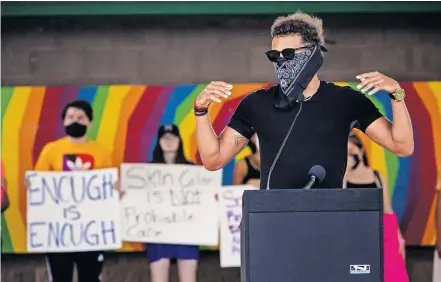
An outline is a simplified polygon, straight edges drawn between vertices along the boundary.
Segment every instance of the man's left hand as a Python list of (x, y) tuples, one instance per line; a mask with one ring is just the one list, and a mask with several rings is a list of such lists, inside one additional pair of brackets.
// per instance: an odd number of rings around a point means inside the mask
[(380, 73), (376, 71), (374, 72), (370, 72), (361, 74), (355, 77), (362, 82), (356, 87), (363, 93), (367, 92), (369, 89), (368, 95), (372, 95), (381, 90), (383, 90), (391, 94), (395, 93), (396, 90), (400, 88), (399, 83), (395, 80)]

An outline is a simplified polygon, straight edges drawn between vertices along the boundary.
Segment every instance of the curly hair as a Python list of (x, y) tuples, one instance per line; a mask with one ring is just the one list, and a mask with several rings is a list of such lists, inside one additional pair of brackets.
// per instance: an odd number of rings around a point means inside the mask
[(324, 33), (322, 20), (318, 18), (301, 12), (298, 12), (287, 16), (279, 17), (275, 20), (271, 28), (271, 37), (281, 37), (296, 34), (300, 35), (305, 43), (310, 44), (320, 45), (324, 45)]

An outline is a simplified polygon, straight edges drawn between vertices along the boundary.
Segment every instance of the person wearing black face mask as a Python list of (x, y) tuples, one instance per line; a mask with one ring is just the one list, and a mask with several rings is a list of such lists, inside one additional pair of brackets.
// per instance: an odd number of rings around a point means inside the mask
[[(278, 189), (301, 188), (308, 180), (308, 173), (311, 167), (319, 164), (326, 169), (326, 177), (322, 182), (315, 184), (313, 188), (341, 188), (347, 159), (347, 137), (351, 128), (356, 127), (365, 133), (369, 138), (398, 156), (408, 156), (412, 154), (414, 145), (411, 121), (404, 100), (405, 92), (395, 80), (377, 72), (364, 73), (355, 77), (360, 80), (359, 91), (320, 80), (317, 73), (321, 67), (324, 59), (323, 55), (327, 50), (324, 45), (324, 33), (321, 19), (302, 13), (298, 13), (276, 19), (271, 29), (272, 49), (261, 55), (267, 57), (275, 69), (277, 85), (251, 93), (242, 99), (228, 124), (218, 137), (213, 129), (208, 113), (211, 102), (220, 103), (234, 92), (233, 85), (220, 81), (214, 81), (207, 85), (194, 102), (194, 111), (196, 123), (196, 137), (201, 160), (207, 170), (217, 170), (229, 163), (244, 147), (256, 132), (259, 137), (261, 164), (261, 189)], [(393, 123), (386, 119), (364, 93), (371, 95), (381, 90), (388, 92), (392, 100)]]
[[(47, 143), (43, 148), (34, 167), (34, 171), (71, 171), (86, 170), (110, 168), (114, 167), (111, 153), (107, 151), (104, 147), (86, 137), (87, 130), (91, 125), (93, 117), (93, 111), (91, 106), (87, 101), (77, 100), (66, 105), (63, 110), (61, 117), (65, 130), (66, 136), (54, 141)], [(92, 251), (90, 252), (52, 253), (47, 254), (47, 258), (49, 274), (53, 282), (71, 282), (73, 279), (73, 266), (76, 264), (79, 282), (97, 282), (101, 281), (101, 274), (104, 258), (104, 252), (98, 251)], [(29, 181), (25, 178), (25, 187), (30, 187)], [(114, 189), (117, 189), (119, 183), (115, 183)]]

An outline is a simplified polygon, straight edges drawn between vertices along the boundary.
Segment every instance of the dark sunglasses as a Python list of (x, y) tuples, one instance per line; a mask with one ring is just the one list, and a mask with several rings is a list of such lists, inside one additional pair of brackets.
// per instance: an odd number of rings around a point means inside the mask
[[(310, 46), (306, 46), (298, 48), (288, 48), (281, 50), (283, 51), (274, 50), (270, 50), (266, 52), (265, 53), (268, 58), (271, 62), (276, 62), (280, 57), (281, 54), (285, 59), (289, 60), (293, 60), (297, 51), (307, 49), (311, 49), (315, 47), (315, 45), (308, 45)], [(327, 50), (324, 46), (320, 45), (320, 49), (324, 52), (327, 52)]]

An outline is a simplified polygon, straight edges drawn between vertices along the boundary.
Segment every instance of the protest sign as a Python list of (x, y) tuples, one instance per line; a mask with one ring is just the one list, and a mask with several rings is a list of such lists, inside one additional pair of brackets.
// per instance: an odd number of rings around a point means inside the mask
[(162, 243), (212, 246), (218, 244), (218, 205), (215, 198), (215, 194), (221, 186), (221, 171), (208, 171), (201, 166), (189, 165), (154, 164), (126, 164), (121, 165), (121, 186), (125, 194), (121, 203), (122, 207), (123, 237), (124, 241), (135, 242)]
[(30, 171), (25, 174), (31, 184), (27, 192), (27, 244), (28, 252), (71, 252), (116, 249), (122, 247), (121, 234), (119, 196), (118, 192), (113, 189), (113, 185), (118, 179), (118, 172), (116, 168), (99, 170), (64, 172), (44, 172)]
[(257, 189), (256, 187), (249, 185), (237, 185), (233, 186), (225, 186), (220, 189), (219, 196), (220, 228), (221, 232), (220, 249), (220, 263), (222, 268), (231, 267), (240, 267), (240, 225), (242, 218), (242, 196), (245, 190)]

